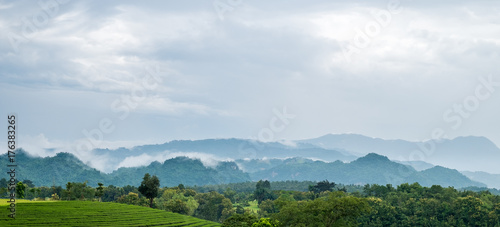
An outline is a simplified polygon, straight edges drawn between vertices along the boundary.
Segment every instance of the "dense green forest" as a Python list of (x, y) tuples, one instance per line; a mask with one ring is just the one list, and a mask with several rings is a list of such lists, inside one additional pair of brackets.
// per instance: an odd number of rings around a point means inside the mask
[[(500, 226), (500, 198), (498, 191), (472, 187), (465, 190), (458, 190), (452, 187), (444, 187), (436, 185), (424, 187), (416, 183), (404, 183), (396, 186), (369, 184), (363, 186), (338, 184), (324, 180), (319, 182), (311, 181), (294, 181), (274, 182), (264, 181), (188, 187), (181, 184), (173, 187), (157, 187), (151, 204), (153, 208), (164, 210), (222, 223), (223, 226), (250, 226), (254, 223), (264, 226)], [(29, 179), (22, 182), (26, 186), (25, 198), (40, 200), (87, 200), (122, 203), (143, 206), (150, 206), (149, 199), (141, 191), (141, 187), (131, 186), (117, 187), (112, 185), (92, 187), (85, 182), (68, 182), (65, 186), (37, 187)], [(6, 197), (6, 187), (0, 190), (2, 197)], [(0, 183), (5, 186), (6, 180), (1, 178)]]

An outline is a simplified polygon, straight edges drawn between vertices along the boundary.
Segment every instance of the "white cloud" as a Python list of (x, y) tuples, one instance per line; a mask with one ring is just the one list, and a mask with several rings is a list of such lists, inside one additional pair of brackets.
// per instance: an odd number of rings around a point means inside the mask
[(216, 167), (220, 161), (231, 161), (233, 160), (219, 158), (214, 155), (205, 153), (195, 152), (175, 152), (165, 151), (161, 153), (152, 156), (148, 154), (142, 154), (137, 156), (133, 156), (127, 157), (119, 164), (117, 168), (126, 167), (132, 167), (145, 166), (155, 161), (162, 163), (166, 160), (171, 159), (177, 157), (187, 157), (193, 159), (197, 159), (201, 161), (206, 167)]
[(24, 150), (31, 155), (38, 157), (55, 156), (57, 152), (60, 152), (62, 147), (68, 146), (64, 142), (56, 141), (51, 141), (47, 138), (46, 138), (44, 134), (40, 134), (33, 136), (27, 134), (23, 134), (18, 137), (18, 146)]

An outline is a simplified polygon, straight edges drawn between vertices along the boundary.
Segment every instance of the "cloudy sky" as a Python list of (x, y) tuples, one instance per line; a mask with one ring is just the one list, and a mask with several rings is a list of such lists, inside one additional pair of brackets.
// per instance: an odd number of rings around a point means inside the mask
[[(267, 140), (290, 140), (316, 137), (329, 133), (354, 133), (387, 139), (428, 140), (434, 130), (440, 129), (450, 138), (470, 135), (485, 136), (500, 146), (500, 75), (498, 71), (500, 47), (500, 3), (496, 1), (326, 1), (265, 1), (261, 0), (173, 1), (90, 1), (70, 1), (43, 0), (38, 3), (34, 1), (0, 1), (0, 116), (17, 113), (20, 146), (43, 153), (41, 148), (80, 147), (113, 147), (152, 143), (161, 143), (176, 139), (235, 138), (255, 138)], [(0, 125), (5, 131), (5, 118)]]

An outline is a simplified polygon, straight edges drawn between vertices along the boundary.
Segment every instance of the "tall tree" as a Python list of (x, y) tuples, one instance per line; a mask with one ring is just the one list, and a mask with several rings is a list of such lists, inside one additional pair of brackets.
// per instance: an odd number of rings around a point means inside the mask
[(18, 198), (24, 198), (25, 192), (25, 188), (26, 188), (24, 184), (22, 182), (18, 182), (16, 186), (16, 193)]
[(104, 191), (103, 185), (104, 184), (99, 182), (98, 184), (98, 188), (97, 186), (95, 194), (98, 198), (99, 196), (99, 202), (103, 201), (102, 200), (102, 195), (104, 194), (103, 189)]
[(316, 194), (318, 194), (325, 191), (333, 191), (333, 188), (337, 185), (333, 182), (330, 183), (328, 180), (324, 180), (324, 181), (319, 182), (315, 185), (314, 186), (310, 185), (309, 187), (309, 191), (311, 191), (315, 193)]
[(34, 188), (35, 186), (31, 180), (26, 179), (22, 181), (24, 185), (25, 184), (27, 187), (31, 188)]
[(72, 199), (71, 198), (71, 189), (73, 186), (71, 182), (67, 182), (66, 187), (67, 192), (68, 196), (68, 200)]
[(158, 177), (155, 175), (151, 177), (149, 173), (146, 173), (141, 184), (138, 189), (140, 193), (150, 200), (150, 206), (152, 209), (153, 205), (153, 200), (158, 194), (158, 192), (160, 184)]
[(265, 180), (266, 181), (259, 180), (256, 185), (256, 189), (254, 192), (254, 196), (258, 203), (259, 204), (263, 201), (267, 199), (274, 200), (275, 198), (271, 190), (271, 186), (269, 181)]

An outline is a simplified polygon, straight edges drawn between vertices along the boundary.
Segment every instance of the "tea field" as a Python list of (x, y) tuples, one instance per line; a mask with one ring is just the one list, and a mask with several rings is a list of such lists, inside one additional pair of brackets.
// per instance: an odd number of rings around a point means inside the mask
[(103, 202), (77, 201), (37, 202), (27, 202), (19, 201), (16, 205), (16, 219), (14, 220), (8, 217), (9, 212), (6, 201), (0, 201), (0, 226), (201, 226), (220, 226), (220, 224), (192, 217), (150, 208), (124, 204)]

